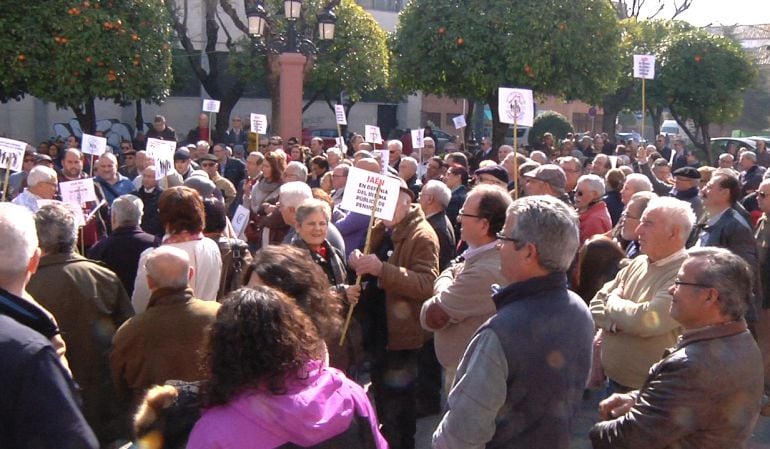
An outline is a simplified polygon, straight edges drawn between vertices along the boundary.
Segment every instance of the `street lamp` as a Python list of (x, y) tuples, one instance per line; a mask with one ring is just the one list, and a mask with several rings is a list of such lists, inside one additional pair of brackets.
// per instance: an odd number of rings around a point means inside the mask
[(271, 19), (268, 15), (262, 0), (243, 0), (248, 20), (248, 31), (255, 49), (262, 54), (270, 53), (278, 56), (280, 71), (280, 135), (285, 138), (301, 136), (302, 120), (302, 94), (304, 66), (308, 58), (318, 53), (320, 46), (322, 51), (334, 38), (336, 17), (332, 11), (337, 2), (331, 1), (317, 16), (319, 47), (310, 39), (299, 36), (297, 32), (297, 23), (301, 16), (302, 0), (284, 0), (284, 13), (287, 23), (286, 33), (272, 32), (269, 39), (266, 32), (270, 27)]

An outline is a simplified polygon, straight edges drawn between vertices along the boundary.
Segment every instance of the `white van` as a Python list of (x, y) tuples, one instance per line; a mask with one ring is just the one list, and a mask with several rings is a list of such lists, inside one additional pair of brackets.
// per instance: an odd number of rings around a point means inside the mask
[(661, 126), (660, 131), (670, 136), (684, 139), (685, 141), (689, 141), (689, 139), (685, 132), (679, 125), (675, 120), (664, 120)]

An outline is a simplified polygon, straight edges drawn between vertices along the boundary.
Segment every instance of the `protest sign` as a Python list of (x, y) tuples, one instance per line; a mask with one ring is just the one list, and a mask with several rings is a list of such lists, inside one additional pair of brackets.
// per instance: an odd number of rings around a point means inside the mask
[(81, 207), (86, 203), (93, 201), (97, 201), (97, 197), (95, 191), (93, 178), (87, 178), (78, 180), (62, 182), (59, 183), (59, 188), (62, 200), (65, 203), (71, 204), (74, 206)]
[(220, 101), (211, 99), (204, 99), (203, 101), (202, 110), (205, 112), (214, 113), (218, 113), (220, 109)]
[(250, 210), (246, 207), (239, 205), (236, 210), (233, 216), (232, 223), (236, 236), (240, 237), (249, 221), (250, 215)]
[(385, 220), (392, 220), (394, 215), (396, 205), (398, 200), (400, 184), (398, 179), (373, 173), (359, 168), (350, 167), (342, 201), (339, 206), (343, 209), (369, 216), (372, 214), (372, 210), (375, 205), (375, 197), (378, 185), (380, 186), (380, 194), (374, 212), (375, 217)]
[(5, 169), (10, 166), (10, 170), (17, 172), (21, 171), (24, 157), (24, 153), (27, 145), (25, 142), (4, 138), (0, 138), (0, 168)]
[(634, 67), (634, 78), (649, 79), (654, 79), (655, 75), (655, 55), (633, 55)]
[(365, 125), (365, 141), (370, 143), (377, 144), (382, 144), (383, 142), (380, 131), (379, 127), (371, 125)]
[(106, 151), (107, 145), (107, 139), (105, 138), (83, 133), (82, 136), (81, 149), (83, 153), (89, 154), (93, 156), (99, 156), (103, 155)]
[(454, 125), (456, 129), (459, 129), (467, 126), (466, 123), (465, 117), (464, 115), (454, 116), (453, 121)]
[(251, 113), (250, 118), (251, 132), (254, 132), (258, 134), (267, 134), (267, 119), (266, 115), (262, 114)]
[(424, 128), (419, 129), (411, 130), (412, 148), (424, 148)]
[(336, 123), (339, 125), (347, 125), (347, 122), (345, 112), (344, 105), (337, 104), (336, 106), (335, 104), (335, 109)]
[(388, 170), (387, 170), (389, 163), (389, 150), (386, 149), (382, 150), (372, 150), (373, 155), (380, 165), (381, 169), (381, 174), (387, 174)]
[(159, 180), (170, 174), (175, 172), (173, 156), (176, 150), (176, 142), (172, 141), (166, 141), (152, 138), (148, 138), (146, 144), (146, 155), (154, 161), (156, 173), (155, 178)]
[(532, 127), (534, 119), (534, 107), (532, 90), (511, 88), (499, 88), (499, 93), (498, 110), (501, 123), (515, 124), (518, 126)]

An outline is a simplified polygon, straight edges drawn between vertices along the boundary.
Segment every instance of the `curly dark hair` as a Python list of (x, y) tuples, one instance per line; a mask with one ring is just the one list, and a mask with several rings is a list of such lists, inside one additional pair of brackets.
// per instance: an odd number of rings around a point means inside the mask
[(343, 323), (342, 316), (343, 305), (340, 297), (330, 291), (331, 286), (326, 275), (321, 267), (315, 263), (305, 250), (289, 245), (271, 245), (264, 248), (255, 254), (252, 264), (244, 272), (244, 284), (248, 284), (252, 276), (256, 274), (263, 284), (277, 289), (294, 299), (297, 303), (311, 318), (321, 336), (329, 345), (335, 344)]
[(176, 186), (165, 190), (160, 196), (158, 205), (159, 209), (159, 216), (164, 229), (169, 233), (174, 234), (186, 231), (192, 233), (196, 233), (200, 232), (204, 229), (205, 217), (203, 200), (198, 192), (188, 187), (182, 186)]
[(309, 361), (323, 357), (324, 346), (309, 318), (295, 303), (279, 291), (269, 287), (260, 286), (252, 288), (242, 288), (230, 293), (223, 301), (209, 335), (206, 362), (209, 379), (204, 397), (204, 405), (208, 407), (225, 404), (236, 395), (247, 389), (264, 389), (275, 395), (286, 394), (286, 382), (292, 378), (303, 378), (302, 368)]

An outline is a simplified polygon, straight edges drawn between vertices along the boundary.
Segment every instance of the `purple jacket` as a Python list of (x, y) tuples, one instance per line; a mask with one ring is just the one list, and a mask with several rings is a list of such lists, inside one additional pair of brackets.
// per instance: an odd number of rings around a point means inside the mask
[(193, 429), (188, 442), (187, 449), (219, 448), (224, 449), (268, 449), (290, 443), (305, 447), (316, 445), (340, 434), (347, 430), (356, 416), (367, 417), (378, 449), (388, 449), (388, 444), (379, 432), (376, 415), (363, 389), (336, 369), (322, 366), (321, 361), (312, 361), (306, 365), (307, 378), (290, 380), (287, 394), (275, 395), (261, 390), (249, 390), (233, 398), (227, 405), (219, 406), (206, 410)]

